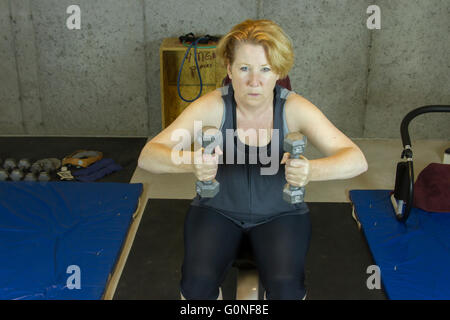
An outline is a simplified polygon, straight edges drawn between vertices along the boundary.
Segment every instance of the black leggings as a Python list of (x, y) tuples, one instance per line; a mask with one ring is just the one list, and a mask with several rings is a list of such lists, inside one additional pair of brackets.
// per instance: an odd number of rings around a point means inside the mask
[(311, 230), (309, 214), (282, 216), (263, 224), (247, 229), (243, 229), (230, 220), (215, 211), (202, 207), (191, 206), (186, 214), (184, 229), (184, 257), (180, 287), (181, 292), (186, 299), (217, 299), (219, 292), (219, 288), (236, 257), (241, 240), (244, 234), (248, 235), (263, 287), (266, 291), (266, 299), (280, 299), (295, 300), (304, 298), (306, 291), (304, 284), (304, 271), (305, 259), (309, 245)]

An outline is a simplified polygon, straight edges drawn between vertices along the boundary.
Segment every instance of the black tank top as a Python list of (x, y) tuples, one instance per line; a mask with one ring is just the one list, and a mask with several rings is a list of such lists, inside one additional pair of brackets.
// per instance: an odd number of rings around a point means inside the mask
[(224, 105), (224, 112), (220, 129), (223, 141), (222, 146), (223, 153), (220, 157), (216, 179), (220, 184), (220, 192), (213, 198), (202, 198), (197, 194), (191, 203), (191, 205), (211, 208), (243, 227), (251, 227), (268, 221), (281, 215), (304, 214), (309, 211), (306, 203), (290, 204), (283, 200), (282, 192), (286, 183), (285, 174), (285, 165), (279, 165), (284, 154), (283, 147), (283, 140), (288, 131), (284, 114), (284, 108), (287, 97), (291, 91), (277, 85), (274, 89), (273, 118), (273, 132), (271, 140), (267, 145), (262, 147), (250, 146), (241, 142), (236, 133), (236, 103), (232, 84), (221, 88)]

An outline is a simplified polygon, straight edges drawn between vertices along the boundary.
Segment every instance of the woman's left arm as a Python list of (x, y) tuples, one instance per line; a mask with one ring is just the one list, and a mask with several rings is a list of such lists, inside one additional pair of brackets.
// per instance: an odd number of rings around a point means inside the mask
[[(307, 136), (308, 142), (314, 145), (325, 157), (308, 161), (309, 170), (306, 183), (310, 181), (318, 181), (344, 179), (348, 179), (361, 174), (368, 170), (368, 165), (364, 155), (358, 146), (332, 124), (318, 108), (306, 99), (297, 94), (291, 94), (288, 99), (285, 106), (286, 118), (288, 126), (290, 132), (298, 131)], [(295, 162), (288, 164), (296, 168)]]

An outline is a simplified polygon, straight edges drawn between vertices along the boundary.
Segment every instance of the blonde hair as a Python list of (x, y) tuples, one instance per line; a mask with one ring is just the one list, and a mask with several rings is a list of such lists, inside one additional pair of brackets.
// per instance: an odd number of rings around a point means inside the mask
[(268, 61), (275, 73), (279, 75), (281, 79), (286, 77), (293, 64), (294, 58), (292, 42), (279, 25), (270, 20), (246, 20), (235, 26), (224, 36), (220, 39), (216, 50), (218, 58), (221, 59), (225, 67), (229, 64), (231, 65), (234, 61), (235, 50), (239, 44), (245, 43), (259, 45), (263, 46)]

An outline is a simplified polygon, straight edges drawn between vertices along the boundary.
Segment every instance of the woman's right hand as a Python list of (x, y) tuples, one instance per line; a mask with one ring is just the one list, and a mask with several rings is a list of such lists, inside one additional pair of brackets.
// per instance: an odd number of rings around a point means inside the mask
[(203, 154), (204, 149), (202, 148), (201, 152), (194, 152), (194, 173), (199, 181), (209, 181), (214, 179), (217, 173), (218, 166), (219, 160), (219, 156), (223, 154), (222, 149), (221, 151), (220, 146), (216, 146), (213, 154)]

